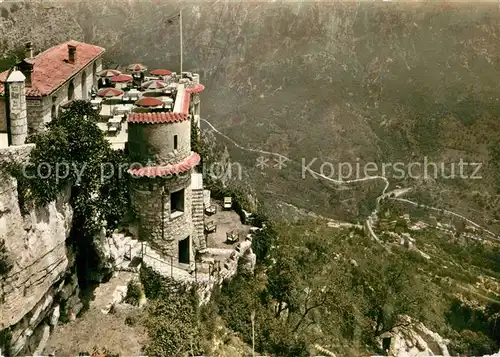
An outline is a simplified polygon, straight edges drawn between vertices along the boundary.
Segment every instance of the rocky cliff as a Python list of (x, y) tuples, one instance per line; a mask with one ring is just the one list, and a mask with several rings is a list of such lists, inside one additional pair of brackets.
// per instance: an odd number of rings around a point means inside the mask
[(3, 170), (0, 182), (0, 241), (4, 241), (5, 247), (2, 259), (10, 262), (10, 268), (0, 276), (0, 295), (2, 303), (0, 305), (0, 328), (2, 335), (2, 351), (6, 351), (10, 348), (12, 356), (40, 353), (51, 332), (60, 319), (71, 318), (81, 310), (82, 305), (78, 297), (78, 281), (75, 272), (73, 254), (66, 244), (71, 229), (72, 209), (69, 203), (69, 190), (60, 194), (57, 200), (44, 207), (29, 209), (27, 213), (21, 211), (18, 198), (17, 180), (4, 170), (11, 162), (20, 163), (26, 162), (33, 145), (23, 145), (0, 150), (1, 166)]

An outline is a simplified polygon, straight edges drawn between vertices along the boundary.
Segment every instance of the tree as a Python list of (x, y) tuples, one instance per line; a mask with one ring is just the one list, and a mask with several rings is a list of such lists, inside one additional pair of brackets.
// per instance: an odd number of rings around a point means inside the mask
[(400, 255), (394, 254), (388, 258), (383, 256), (378, 259), (374, 256), (371, 269), (360, 271), (362, 278), (363, 294), (368, 303), (365, 313), (371, 323), (373, 330), (372, 338), (377, 337), (386, 332), (391, 331), (396, 327), (405, 326), (406, 322), (400, 319), (402, 315), (408, 315), (414, 318), (421, 320), (425, 317), (423, 306), (425, 306), (426, 298), (425, 288), (420, 282), (416, 270), (411, 265), (412, 261)]
[(74, 210), (74, 226), (80, 227), (85, 236), (93, 236), (99, 231), (104, 220), (110, 229), (115, 228), (128, 209), (128, 185), (125, 171), (128, 160), (123, 152), (113, 150), (96, 123), (99, 119), (98, 113), (86, 101), (75, 101), (69, 109), (47, 125), (47, 131), (29, 138), (29, 141), (36, 144), (36, 148), (32, 151), (29, 164), (23, 168), (24, 172), (19, 172), (19, 167), (15, 174), (22, 187), (24, 201), (32, 201), (37, 205), (45, 205), (55, 200), (63, 189), (71, 186), (71, 204)]
[(253, 251), (256, 255), (258, 261), (264, 264), (269, 264), (268, 256), (271, 248), (276, 240), (276, 232), (273, 227), (271, 223), (268, 223), (266, 227), (260, 230), (255, 233), (252, 242), (252, 247)]

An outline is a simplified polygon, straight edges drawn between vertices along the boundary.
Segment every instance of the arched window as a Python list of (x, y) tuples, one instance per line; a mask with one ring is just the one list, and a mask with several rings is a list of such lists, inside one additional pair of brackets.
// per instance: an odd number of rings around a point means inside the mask
[(88, 98), (87, 85), (87, 78), (86, 71), (83, 71), (81, 78), (81, 83), (82, 99), (86, 100)]
[(93, 85), (96, 86), (97, 86), (97, 64), (95, 61), (93, 64)]
[(56, 106), (54, 103), (51, 108), (51, 118), (52, 120), (56, 119), (57, 115)]
[(74, 85), (72, 80), (69, 84), (68, 89), (68, 101), (70, 101), (74, 99)]

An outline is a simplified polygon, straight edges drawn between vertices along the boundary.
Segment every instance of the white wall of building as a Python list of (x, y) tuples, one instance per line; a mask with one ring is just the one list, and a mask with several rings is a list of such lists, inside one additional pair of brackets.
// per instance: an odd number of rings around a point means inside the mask
[[(102, 61), (99, 57), (97, 60), (92, 62), (75, 75), (72, 79), (64, 84), (55, 92), (50, 96), (44, 97), (43, 102), (43, 119), (44, 123), (49, 123), (52, 118), (52, 105), (56, 105), (56, 113), (58, 113), (60, 105), (68, 101), (68, 91), (70, 82), (73, 81), (74, 89), (74, 99), (88, 99), (88, 92), (92, 87), (94, 81), (93, 76), (93, 63), (96, 62), (96, 73), (102, 70)], [(85, 96), (82, 90), (82, 75), (85, 72), (86, 91)]]

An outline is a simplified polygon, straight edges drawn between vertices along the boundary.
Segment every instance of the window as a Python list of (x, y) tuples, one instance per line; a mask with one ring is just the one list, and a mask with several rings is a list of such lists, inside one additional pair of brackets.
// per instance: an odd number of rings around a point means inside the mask
[(70, 101), (74, 99), (74, 85), (72, 80), (69, 84), (68, 89), (68, 101)]
[(174, 135), (174, 150), (177, 150), (178, 146), (178, 135)]
[(97, 84), (97, 65), (95, 61), (93, 64), (93, 85), (96, 86)]
[(83, 71), (81, 78), (81, 83), (82, 99), (86, 99), (88, 98), (87, 87), (87, 78), (86, 71)]
[(170, 202), (171, 214), (176, 213), (180, 214), (180, 213), (184, 212), (184, 189), (171, 193), (170, 198)]
[(51, 118), (52, 120), (56, 119), (57, 115), (56, 106), (55, 103), (53, 106), (52, 104), (51, 111)]

